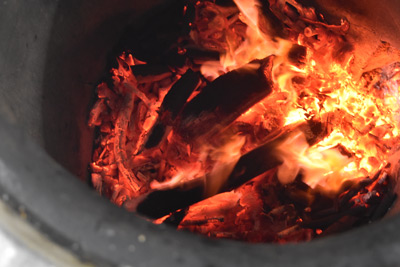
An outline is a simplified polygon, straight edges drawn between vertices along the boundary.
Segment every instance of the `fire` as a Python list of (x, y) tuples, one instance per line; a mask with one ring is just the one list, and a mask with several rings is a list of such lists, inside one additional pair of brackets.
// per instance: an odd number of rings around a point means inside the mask
[[(355, 79), (349, 71), (349, 63), (343, 67), (333, 62), (327, 72), (317, 67), (311, 55), (309, 55), (304, 67), (296, 72), (298, 76), (302, 78), (302, 83), (292, 85), (284, 90), (292, 90), (294, 101), (290, 104), (293, 108), (286, 119), (286, 124), (289, 124), (314, 117), (321, 118), (328, 114), (334, 114), (335, 125), (332, 132), (320, 142), (310, 147), (298, 135), (295, 140), (281, 146), (280, 151), (298, 151), (288, 155), (284, 155), (285, 162), (290, 162), (294, 165), (299, 166), (303, 169), (304, 181), (313, 187), (320, 185), (329, 190), (337, 190), (344, 181), (360, 177), (371, 176), (388, 163), (388, 159), (399, 138), (399, 114), (400, 108), (398, 98), (399, 87), (396, 79), (383, 80), (381, 87), (377, 88), (363, 77), (359, 80)], [(286, 181), (292, 181), (299, 172), (282, 175), (288, 172), (288, 168), (285, 164), (280, 167), (281, 174), (279, 178)]]
[[(318, 143), (309, 147), (299, 133), (293, 140), (279, 146), (281, 151), (293, 151), (289, 155), (283, 153), (284, 162), (290, 162), (291, 168), (284, 163), (280, 168), (279, 179), (286, 182), (293, 181), (302, 168), (305, 183), (313, 187), (320, 185), (329, 190), (338, 190), (343, 181), (373, 174), (388, 163), (390, 152), (395, 146), (399, 136), (399, 125), (400, 105), (397, 70), (385, 70), (391, 72), (393, 77), (383, 81), (379, 88), (364, 78), (356, 79), (350, 71), (352, 60), (351, 56), (344, 64), (339, 64), (329, 49), (319, 47), (324, 45), (324, 40), (320, 38), (312, 43), (307, 38), (317, 35), (328, 36), (321, 27), (305, 27), (303, 32), (297, 35), (297, 43), (308, 46), (306, 58), (300, 66), (289, 64), (287, 58), (291, 44), (281, 40), (278, 45), (273, 45), (271, 40), (262, 34), (258, 27), (258, 16), (257, 5), (246, 1), (236, 0), (235, 2), (245, 17), (250, 29), (247, 33), (248, 40), (263, 38), (264, 42), (257, 44), (249, 42), (243, 44), (239, 51), (252, 51), (246, 54), (250, 57), (245, 60), (234, 53), (230, 56), (236, 59), (236, 67), (240, 66), (245, 61), (258, 58), (251, 53), (261, 50), (270, 53), (275, 53), (280, 56), (275, 63), (275, 78), (281, 93), (287, 93), (285, 101), (280, 103), (287, 106), (284, 126), (290, 125), (313, 118), (321, 118), (328, 114), (334, 114), (336, 125), (331, 134)], [(262, 101), (244, 114), (239, 120), (246, 121), (256, 117), (261, 124), (270, 111)], [(321, 57), (320, 49), (328, 52)], [(342, 22), (343, 30), (347, 27), (346, 23)], [(296, 1), (289, 2), (297, 6)], [(315, 12), (310, 8), (309, 14)]]
[[(400, 99), (399, 95), (400, 65), (394, 64), (367, 72), (356, 78), (351, 71), (353, 59), (351, 46), (345, 37), (350, 25), (344, 20), (338, 25), (330, 25), (312, 8), (305, 8), (293, 0), (270, 0), (267, 11), (284, 25), (285, 37), (274, 35), (272, 27), (260, 12), (262, 8), (256, 1), (235, 0), (235, 7), (219, 6), (211, 1), (198, 1), (194, 6), (195, 14), (189, 35), (176, 43), (177, 55), (186, 57), (184, 66), (167, 66), (160, 71), (158, 65), (141, 61), (126, 52), (118, 58), (119, 68), (112, 70), (113, 85), (102, 83), (97, 88), (99, 98), (92, 111), (89, 125), (99, 127), (99, 136), (96, 141), (92, 165), (92, 182), (96, 189), (117, 204), (132, 210), (144, 211), (158, 223), (172, 221), (181, 229), (187, 229), (215, 237), (224, 237), (259, 242), (265, 241), (284, 242), (296, 240), (309, 240), (312, 236), (321, 235), (329, 226), (314, 223), (314, 218), (321, 210), (329, 215), (332, 209), (341, 214), (338, 218), (348, 215), (346, 209), (375, 207), (368, 201), (383, 198), (388, 195), (390, 182), (387, 173), (393, 154), (398, 150), (400, 114)], [(219, 54), (219, 59), (206, 60), (190, 57), (193, 46)], [(283, 200), (281, 193), (296, 201)], [(319, 206), (319, 202), (329, 205), (325, 210)], [(157, 201), (148, 209), (147, 202)], [(190, 9), (186, 5), (184, 14)]]

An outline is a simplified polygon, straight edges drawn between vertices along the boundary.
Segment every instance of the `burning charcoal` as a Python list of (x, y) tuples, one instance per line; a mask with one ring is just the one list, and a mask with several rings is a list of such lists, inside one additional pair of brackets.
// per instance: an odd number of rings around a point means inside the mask
[(91, 127), (97, 126), (101, 125), (102, 121), (101, 114), (106, 111), (107, 107), (104, 99), (99, 99), (95, 104), (91, 111), (89, 120), (88, 125)]
[[(271, 17), (258, 20), (254, 15), (262, 16), (259, 6), (246, 0), (236, 0), (225, 6), (226, 0), (186, 0), (184, 9), (179, 2), (174, 5), (173, 12), (160, 12), (159, 18), (143, 22), (137, 27), (147, 29), (137, 34), (127, 33), (129, 50), (117, 59), (119, 67), (114, 69), (110, 90), (105, 83), (99, 85), (97, 92), (99, 100), (92, 109), (89, 125), (98, 127), (99, 136), (96, 141), (91, 166), (93, 187), (116, 204), (154, 219), (156, 223), (168, 223), (180, 230), (188, 230), (212, 237), (237, 239), (252, 242), (283, 242), (308, 240), (317, 235), (341, 231), (383, 217), (398, 196), (394, 192), (395, 179), (387, 166), (373, 175), (370, 170), (377, 170), (389, 157), (398, 143), (399, 135), (397, 116), (392, 116), (400, 107), (389, 92), (397, 92), (399, 64), (365, 73), (360, 81), (355, 79), (348, 67), (347, 54), (352, 47), (344, 37), (350, 26), (344, 19), (341, 25), (329, 25), (313, 8), (305, 7), (293, 0), (268, 0), (261, 3)], [(278, 24), (287, 30), (279, 35), (293, 42), (289, 51), (286, 41), (274, 40), (273, 28)], [(222, 68), (233, 69), (238, 68), (222, 75)], [(197, 69), (205, 73), (203, 78)]]
[(369, 178), (361, 179), (356, 179), (352, 182), (353, 184), (346, 190), (341, 193), (338, 197), (338, 204), (339, 208), (343, 208), (345, 206), (349, 205), (349, 201), (364, 188), (370, 185), (375, 181), (377, 181), (378, 177), (382, 174), (382, 170), (380, 170), (374, 175), (372, 179), (368, 177)]
[(181, 115), (180, 122), (177, 126), (177, 132), (189, 142), (191, 142), (201, 136), (211, 136), (220, 131), (232, 123), (238, 117), (252, 106), (268, 95), (272, 90), (273, 84), (271, 75), (273, 56), (271, 56), (262, 61), (255, 62), (221, 76), (207, 86), (191, 101), (186, 106), (183, 110)]
[[(317, 229), (315, 228), (323, 229), (327, 228), (327, 233), (342, 231), (354, 226), (361, 225), (380, 218), (386, 213), (396, 198), (396, 196), (392, 191), (386, 192), (388, 190), (393, 190), (391, 186), (383, 188), (381, 192), (376, 191), (377, 185), (387, 184), (386, 180), (390, 178), (385, 171), (380, 170), (372, 179), (367, 178), (354, 183), (349, 189), (340, 195), (338, 207), (333, 206), (330, 208), (316, 212), (312, 208), (304, 216), (304, 220), (301, 225), (307, 228)], [(374, 190), (366, 191), (368, 187), (375, 188)]]
[(146, 143), (145, 148), (151, 148), (157, 146), (163, 138), (166, 132), (166, 125), (172, 125), (178, 114), (181, 110), (189, 97), (193, 92), (200, 84), (200, 77), (198, 73), (194, 72), (189, 68), (184, 75), (174, 84), (165, 97), (162, 104), (159, 112), (160, 116), (153, 129)]
[(270, 140), (263, 145), (249, 152), (241, 157), (235, 166), (225, 185), (221, 191), (228, 191), (234, 189), (255, 177), (282, 164), (282, 160), (277, 155), (276, 148), (282, 141), (287, 139), (293, 132), (300, 131), (304, 133), (309, 144), (313, 144), (316, 140), (320, 139), (327, 134), (327, 129), (323, 127), (320, 123), (311, 120), (311, 121), (284, 129), (282, 134)]
[(352, 199), (360, 191), (362, 187), (361, 188), (360, 184), (355, 184), (346, 192), (339, 196), (339, 201), (338, 206), (341, 208), (343, 208), (351, 204), (349, 204), (350, 199)]

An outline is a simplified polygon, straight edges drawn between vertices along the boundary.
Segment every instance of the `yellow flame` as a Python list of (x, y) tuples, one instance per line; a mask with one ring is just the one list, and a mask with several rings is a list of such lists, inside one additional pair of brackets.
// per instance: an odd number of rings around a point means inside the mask
[[(331, 64), (329, 72), (321, 70), (312, 58), (312, 55), (308, 55), (308, 60), (301, 71), (294, 70), (288, 73), (284, 73), (277, 78), (282, 90), (289, 91), (297, 96), (291, 104), (292, 108), (286, 118), (285, 124), (289, 125), (296, 122), (304, 121), (309, 117), (321, 117), (326, 113), (334, 114), (333, 131), (320, 142), (310, 148), (301, 133), (282, 144), (278, 149), (284, 162), (279, 171), (279, 179), (284, 183), (291, 182), (300, 171), (303, 176), (303, 180), (312, 187), (319, 185), (331, 190), (337, 190), (343, 181), (371, 175), (387, 163), (391, 151), (397, 144), (399, 133), (399, 118), (400, 112), (398, 83), (389, 80), (379, 88), (367, 88), (365, 80), (356, 81), (348, 70), (348, 66), (343, 67), (335, 63)], [(304, 78), (305, 84), (294, 86), (291, 82), (286, 80), (293, 77), (293, 71), (299, 76)]]
[[(343, 65), (336, 63), (334, 58), (329, 59), (329, 53), (314, 55), (308, 48), (304, 66), (291, 65), (287, 55), (293, 43), (285, 40), (274, 41), (259, 30), (258, 9), (255, 0), (234, 0), (241, 12), (241, 19), (247, 26), (247, 39), (234, 51), (229, 50), (221, 56), (221, 63), (204, 65), (204, 73), (215, 78), (223, 72), (240, 67), (253, 60), (263, 58), (274, 53), (273, 81), (279, 87), (269, 96), (255, 105), (237, 120), (253, 124), (270, 122), (273, 116), (286, 118), (281, 126), (288, 126), (314, 118), (323, 118), (325, 114), (333, 114), (333, 121), (329, 122), (334, 130), (320, 142), (310, 147), (300, 133), (283, 144), (279, 149), (284, 163), (279, 170), (279, 179), (284, 183), (291, 182), (301, 172), (306, 183), (313, 187), (319, 185), (331, 190), (337, 189), (343, 181), (371, 175), (388, 162), (390, 152), (396, 145), (399, 139), (400, 101), (398, 83), (399, 75), (394, 75), (391, 80), (382, 81), (381, 88), (375, 88), (369, 84), (367, 80), (354, 78), (350, 71), (351, 58)], [(271, 99), (282, 108), (271, 107)]]

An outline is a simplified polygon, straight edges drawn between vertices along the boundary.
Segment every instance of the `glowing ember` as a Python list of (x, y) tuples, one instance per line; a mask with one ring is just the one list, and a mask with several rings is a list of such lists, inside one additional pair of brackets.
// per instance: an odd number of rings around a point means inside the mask
[[(172, 65), (141, 61), (126, 52), (118, 58), (119, 68), (112, 71), (113, 86), (102, 83), (97, 87), (98, 99), (92, 110), (89, 125), (98, 127), (99, 135), (96, 141), (92, 166), (92, 181), (95, 188), (115, 203), (143, 213), (155, 219), (154, 223), (171, 222), (180, 229), (186, 229), (213, 237), (222, 237), (258, 242), (282, 242), (305, 240), (328, 233), (351, 227), (383, 216), (395, 198), (392, 190), (391, 159), (398, 150), (400, 113), (399, 83), (400, 63), (367, 72), (360, 77), (354, 77), (350, 70), (352, 62), (352, 46), (346, 41), (346, 34), (350, 26), (344, 19), (340, 25), (330, 25), (311, 8), (303, 7), (293, 0), (267, 1), (263, 7), (254, 1), (235, 0), (235, 5), (221, 7), (210, 1), (199, 1), (184, 8), (184, 15), (192, 8), (194, 12), (190, 33), (172, 45), (177, 51), (159, 52), (184, 58), (184, 64)], [(285, 38), (276, 37), (268, 18), (261, 14), (262, 7), (276, 20), (281, 21)]]
[[(280, 147), (284, 154), (285, 161), (304, 170), (304, 181), (311, 186), (322, 185), (328, 190), (337, 190), (345, 180), (368, 176), (376, 172), (388, 163), (388, 159), (398, 142), (399, 134), (399, 121), (398, 82), (396, 78), (379, 80), (380, 84), (371, 84), (363, 77), (357, 82), (345, 68), (333, 63), (329, 70), (325, 72), (312, 64), (312, 59), (308, 59), (303, 69), (296, 70), (302, 81), (282, 90), (290, 90), (293, 108), (286, 120), (286, 124), (323, 116), (328, 113), (334, 114), (335, 126), (331, 134), (310, 148), (300, 135), (294, 136), (293, 139)], [(279, 170), (286, 173), (286, 178), (283, 174), (278, 177), (286, 181), (292, 181), (297, 174), (288, 164), (284, 164)], [(389, 72), (396, 73), (396, 69), (388, 69)], [(283, 151), (290, 151), (289, 155)]]

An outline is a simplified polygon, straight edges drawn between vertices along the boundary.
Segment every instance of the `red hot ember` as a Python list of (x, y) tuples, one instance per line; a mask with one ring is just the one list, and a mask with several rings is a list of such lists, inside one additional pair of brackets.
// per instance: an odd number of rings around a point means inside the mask
[[(312, 8), (304, 7), (293, 0), (278, 0), (260, 1), (236, 0), (229, 4), (220, 5), (217, 1), (188, 2), (182, 7), (184, 15), (181, 21), (190, 24), (190, 32), (179, 37), (171, 47), (169, 55), (181, 59), (182, 64), (170, 64), (150, 61), (144, 62), (134, 57), (135, 51), (124, 53), (117, 58), (119, 67), (112, 70), (112, 84), (102, 83), (97, 88), (98, 99), (91, 112), (89, 124), (98, 130), (91, 167), (93, 187), (116, 204), (148, 216), (156, 223), (166, 223), (215, 238), (228, 238), (254, 242), (289, 242), (309, 240), (315, 237), (337, 232), (382, 218), (395, 200), (394, 186), (398, 157), (400, 106), (399, 89), (400, 63), (382, 66), (355, 77), (350, 70), (354, 58), (353, 46), (345, 39), (350, 26), (345, 19), (338, 25), (331, 25)], [(277, 20), (281, 30), (280, 37), (275, 36)], [(162, 55), (164, 51), (153, 51)]]

